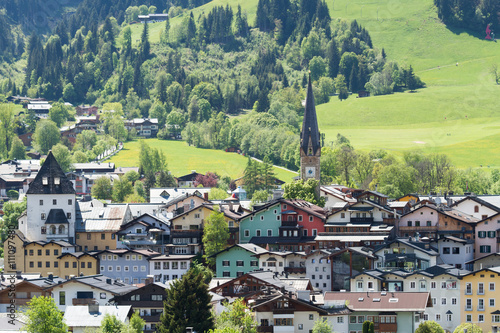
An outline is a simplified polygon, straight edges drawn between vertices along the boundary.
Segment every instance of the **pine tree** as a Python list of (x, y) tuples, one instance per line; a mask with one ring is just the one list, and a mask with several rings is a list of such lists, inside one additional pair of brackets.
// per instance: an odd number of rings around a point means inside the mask
[(275, 178), (275, 174), (273, 168), (272, 162), (268, 156), (267, 156), (263, 159), (263, 163), (261, 167), (261, 177), (260, 175), (261, 181), (261, 188), (269, 192), (273, 187)]
[(142, 32), (141, 39), (140, 54), (142, 61), (144, 61), (148, 59), (150, 54), (150, 44), (149, 40), (148, 23), (144, 23), (143, 31)]
[(198, 270), (191, 269), (179, 280), (175, 280), (167, 291), (167, 296), (164, 302), (164, 310), (160, 318), (160, 323), (158, 327), (158, 332), (163, 333), (184, 333), (187, 327), (192, 327), (195, 332), (206, 332), (214, 327), (214, 320), (212, 316), (210, 301), (211, 297), (208, 291), (208, 287), (204, 280), (204, 274)]
[(247, 198), (251, 198), (254, 192), (259, 189), (260, 182), (259, 177), (259, 171), (258, 167), (257, 162), (248, 157), (247, 164), (246, 168), (245, 168), (243, 180), (244, 180), (244, 187), (247, 193)]
[(412, 67), (410, 64), (410, 66), (407, 73), (407, 79), (406, 84), (409, 90), (412, 91), (416, 89), (417, 87), (417, 83), (416, 78)]

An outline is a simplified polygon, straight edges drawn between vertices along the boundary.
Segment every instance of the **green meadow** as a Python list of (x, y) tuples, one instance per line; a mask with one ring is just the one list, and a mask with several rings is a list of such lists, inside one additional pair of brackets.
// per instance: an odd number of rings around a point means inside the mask
[[(349, 138), (356, 149), (368, 150), (375, 149), (384, 149), (400, 154), (407, 150), (420, 149), (426, 152), (446, 153), (458, 167), (500, 167), (500, 158), (495, 147), (500, 145), (500, 111), (498, 107), (500, 87), (496, 85), (489, 72), (492, 64), (500, 64), (500, 43), (484, 40), (484, 35), (447, 27), (439, 21), (432, 0), (336, 0), (328, 3), (333, 19), (356, 20), (369, 31), (375, 47), (384, 48), (389, 60), (394, 60), (401, 64), (411, 65), (428, 87), (413, 93), (396, 93), (391, 95), (360, 98), (351, 97), (341, 103), (335, 96), (329, 103), (317, 106), (321, 132), (326, 134), (326, 143), (334, 141), (338, 132)], [(258, 0), (241, 1), (215, 0), (192, 11), (196, 18), (200, 13), (209, 11), (215, 6), (228, 4), (236, 8), (239, 3), (252, 25), (254, 21)], [(158, 42), (163, 23), (150, 24), (150, 38), (152, 42)], [(134, 42), (139, 41), (142, 25), (132, 26)], [(184, 16), (171, 19), (172, 26), (178, 24)]]
[[(215, 172), (222, 176), (229, 176), (233, 179), (242, 177), (247, 163), (247, 158), (236, 153), (229, 153), (219, 150), (195, 148), (182, 141), (170, 141), (154, 139), (149, 139), (145, 142), (152, 148), (156, 148), (160, 150), (165, 154), (169, 169), (174, 176), (181, 176), (195, 170), (200, 173)], [(139, 158), (139, 141), (125, 142), (124, 149), (108, 161), (124, 167), (131, 166), (138, 166)], [(277, 178), (287, 182), (291, 181), (297, 174), (293, 172), (284, 170), (280, 168), (274, 168)]]

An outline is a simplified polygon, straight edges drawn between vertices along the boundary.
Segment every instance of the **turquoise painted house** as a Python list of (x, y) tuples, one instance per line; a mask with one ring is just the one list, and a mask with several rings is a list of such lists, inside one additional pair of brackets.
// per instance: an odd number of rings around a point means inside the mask
[[(281, 225), (281, 203), (277, 200), (275, 200), (254, 208), (254, 211), (240, 219), (239, 230), (240, 230), (239, 234), (240, 236), (239, 243), (249, 243), (254, 238), (255, 243), (272, 243), (273, 238), (269, 238), (266, 237), (274, 237), (277, 239), (279, 235), (279, 229)], [(264, 241), (260, 242), (264, 237), (268, 239)]]
[(229, 277), (234, 278), (255, 270), (259, 269), (259, 262), (258, 257), (254, 256), (269, 252), (267, 250), (259, 246), (249, 243), (245, 244), (236, 244), (223, 250), (211, 257), (216, 257), (216, 277)]

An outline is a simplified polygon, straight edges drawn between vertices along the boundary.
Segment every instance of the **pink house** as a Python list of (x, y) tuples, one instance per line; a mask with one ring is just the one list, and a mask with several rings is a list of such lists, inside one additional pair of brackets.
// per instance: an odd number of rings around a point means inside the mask
[(492, 253), (498, 253), (500, 249), (500, 235), (498, 230), (500, 229), (500, 212), (494, 215), (480, 221), (476, 224), (475, 233), (475, 259), (483, 257), (491, 254)]

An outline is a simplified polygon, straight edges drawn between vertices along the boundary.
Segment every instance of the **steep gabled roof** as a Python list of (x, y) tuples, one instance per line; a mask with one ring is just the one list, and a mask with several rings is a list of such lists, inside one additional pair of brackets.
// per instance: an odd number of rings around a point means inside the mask
[(69, 222), (63, 210), (61, 209), (51, 209), (46, 220), (45, 224), (69, 224)]
[(30, 185), (26, 194), (76, 194), (72, 182), (67, 178), (64, 172), (59, 165), (51, 151), (50, 151), (38, 174)]
[(309, 145), (311, 143), (314, 155), (318, 151), (316, 150), (321, 149), (320, 136), (317, 119), (314, 98), (311, 80), (309, 76), (307, 92), (306, 102), (303, 120), (301, 136), (301, 147), (307, 154)]
[(455, 207), (462, 203), (462, 202), (470, 200), (475, 202), (479, 204), (487, 207), (493, 210), (498, 213), (500, 212), (500, 207), (494, 205), (476, 196), (468, 196), (466, 197), (453, 203), (450, 207)]

